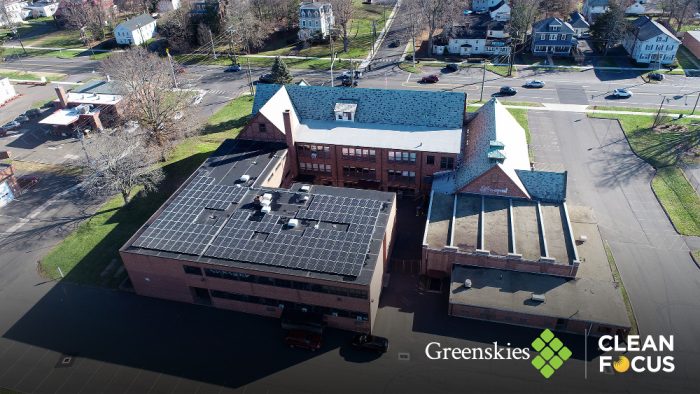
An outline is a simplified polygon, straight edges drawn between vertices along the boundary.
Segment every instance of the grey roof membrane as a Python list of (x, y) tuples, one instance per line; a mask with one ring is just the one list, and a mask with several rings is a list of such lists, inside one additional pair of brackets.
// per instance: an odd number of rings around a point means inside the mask
[(125, 21), (117, 26), (122, 26), (126, 28), (131, 31), (135, 30), (139, 27), (142, 27), (150, 23), (156, 21), (150, 15), (146, 14), (142, 14), (138, 16)]

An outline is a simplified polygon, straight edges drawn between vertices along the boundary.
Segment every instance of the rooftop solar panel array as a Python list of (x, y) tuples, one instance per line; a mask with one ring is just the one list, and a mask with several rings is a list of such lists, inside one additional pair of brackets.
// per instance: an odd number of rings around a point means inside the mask
[(132, 245), (136, 247), (197, 255), (201, 254), (206, 246), (212, 239), (220, 225), (195, 223), (205, 208), (222, 211), (229, 207), (231, 203), (238, 203), (245, 194), (247, 189), (240, 187), (215, 184), (213, 178), (200, 174), (179, 194), (161, 214), (141, 235)]

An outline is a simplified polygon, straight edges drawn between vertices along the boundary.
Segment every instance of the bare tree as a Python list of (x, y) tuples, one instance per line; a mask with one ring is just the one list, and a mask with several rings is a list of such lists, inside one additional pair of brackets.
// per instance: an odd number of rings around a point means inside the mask
[(84, 43), (87, 44), (88, 38), (86, 33), (90, 33), (93, 39), (100, 40), (105, 37), (104, 26), (110, 21), (112, 16), (103, 5), (100, 0), (90, 0), (86, 1), (69, 1), (62, 3), (60, 17), (56, 20), (68, 28), (80, 30)]
[(260, 48), (268, 37), (272, 30), (270, 25), (265, 23), (260, 19), (258, 14), (252, 6), (249, 0), (231, 0), (229, 3), (228, 12), (226, 20), (226, 27), (228, 38), (232, 46), (241, 48), (248, 53), (255, 49)]
[(511, 13), (511, 18), (509, 26), (511, 37), (520, 42), (524, 42), (525, 38), (530, 27), (540, 16), (540, 0), (514, 0), (512, 4)]
[(196, 38), (194, 30), (194, 25), (191, 20), (191, 4), (184, 2), (181, 7), (174, 11), (168, 13), (158, 21), (158, 29), (160, 36), (167, 39), (169, 48), (179, 52), (188, 52), (196, 43)]
[(341, 28), (343, 37), (343, 51), (347, 52), (349, 48), (349, 40), (350, 24), (354, 13), (354, 9), (352, 0), (330, 0), (335, 24)]
[(455, 2), (448, 0), (408, 0), (415, 3), (416, 8), (420, 10), (428, 30), (428, 53), (433, 54), (433, 47), (434, 37), (438, 29), (440, 29), (451, 23), (457, 15), (461, 13), (459, 9), (467, 6), (462, 2)]
[(104, 132), (96, 137), (85, 146), (87, 158), (82, 161), (83, 168), (84, 186), (86, 193), (97, 196), (109, 196), (119, 193), (123, 199), (125, 206), (129, 201), (133, 190), (141, 185), (147, 192), (155, 190), (164, 177), (163, 172), (159, 167), (155, 166), (153, 156), (149, 153), (144, 139), (139, 135), (118, 130), (116, 131)]
[(146, 144), (157, 153), (163, 162), (166, 158), (166, 153), (173, 143), (187, 134), (195, 131), (193, 115), (191, 116), (195, 93), (189, 90), (177, 89), (174, 84), (173, 71), (167, 61), (141, 47), (137, 47), (114, 55), (102, 62), (102, 70), (113, 78), (120, 94), (124, 95), (125, 108), (123, 117), (127, 120), (136, 121), (144, 131)]
[(675, 19), (676, 23), (676, 30), (680, 31), (687, 18), (694, 13), (700, 10), (700, 0), (662, 0), (659, 4), (663, 11), (668, 13), (669, 19)]

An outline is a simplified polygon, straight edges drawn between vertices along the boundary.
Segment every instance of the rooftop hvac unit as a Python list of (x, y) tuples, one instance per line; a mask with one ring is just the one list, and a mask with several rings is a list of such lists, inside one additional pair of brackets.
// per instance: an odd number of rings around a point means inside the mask
[(243, 175), (238, 179), (242, 182), (248, 182), (250, 179), (250, 175), (246, 174)]
[(544, 302), (545, 300), (545, 295), (543, 294), (537, 294), (533, 293), (531, 297), (532, 302), (533, 301), (540, 302)]
[(299, 224), (299, 223), (298, 219), (293, 218), (288, 221), (287, 226), (291, 228), (296, 228)]
[(310, 198), (310, 196), (308, 195), (304, 195), (301, 197), (301, 201), (305, 202), (309, 200)]
[(272, 194), (270, 193), (264, 193), (262, 199), (265, 200), (270, 200), (270, 202), (272, 198)]
[(269, 213), (271, 211), (271, 207), (269, 205), (265, 205), (261, 208), (261, 212), (264, 213)]
[(464, 287), (468, 289), (472, 287), (472, 281), (469, 279), (465, 279), (464, 283)]
[(309, 193), (311, 186), (309, 185), (303, 185), (302, 187), (301, 185), (300, 191)]
[(264, 207), (269, 207), (271, 204), (271, 200), (262, 199), (261, 201), (260, 199), (260, 204)]
[(581, 243), (585, 243), (588, 239), (587, 235), (582, 234), (582, 235), (579, 236), (579, 242)]
[(75, 107), (76, 112), (80, 114), (88, 114), (90, 110), (90, 107), (87, 105), (77, 105), (79, 106)]

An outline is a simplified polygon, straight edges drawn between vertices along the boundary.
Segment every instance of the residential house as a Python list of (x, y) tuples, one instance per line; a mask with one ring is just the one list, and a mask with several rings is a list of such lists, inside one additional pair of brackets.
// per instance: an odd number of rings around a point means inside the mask
[(24, 15), (23, 10), (27, 5), (27, 1), (21, 0), (6, 0), (4, 3), (5, 11), (0, 13), (0, 26), (15, 25), (21, 23), (25, 19)]
[(156, 29), (156, 20), (147, 14), (142, 14), (119, 24), (114, 30), (114, 34), (117, 44), (124, 45), (140, 45), (153, 37)]
[(52, 2), (35, 2), (25, 7), (27, 9), (31, 12), (31, 18), (49, 17), (53, 16), (56, 12), (58, 8), (59, 4)]
[(570, 56), (572, 53), (572, 49), (578, 41), (574, 38), (575, 32), (572, 26), (567, 22), (555, 17), (550, 17), (533, 24), (531, 50), (534, 55), (541, 56)]
[(193, 15), (205, 15), (211, 13), (218, 12), (219, 8), (219, 0), (198, 0), (200, 1), (195, 1), (191, 3), (191, 9), (190, 13)]
[(682, 43), (696, 58), (700, 58), (700, 30), (695, 30), (693, 31), (688, 31), (684, 34), (683, 38)]
[(609, 0), (584, 0), (582, 8), (582, 13), (585, 17), (589, 23), (593, 23), (596, 17), (601, 14), (607, 11), (608, 7)]
[(331, 3), (310, 2), (312, 3), (301, 3), (299, 10), (299, 24), (300, 32), (305, 29), (309, 30), (323, 37), (327, 37), (329, 35), (334, 24), (334, 19)]
[(494, 56), (504, 56), (510, 54), (510, 37), (507, 32), (506, 23), (497, 21), (491, 20), (488, 15), (476, 15), (472, 14), (464, 17), (460, 22), (460, 25), (449, 27), (442, 34), (436, 38), (433, 48), (434, 54), (442, 55), (446, 53), (463, 56), (481, 56), (485, 55)]
[(10, 82), (8, 78), (0, 78), (0, 107), (4, 104), (17, 96), (16, 92), (14, 88)]
[(590, 25), (585, 19), (581, 13), (577, 12), (571, 12), (569, 23), (574, 30), (576, 37), (580, 37), (583, 35), (588, 33), (590, 29)]
[(181, 4), (180, 0), (159, 0), (156, 9), (158, 13), (164, 13), (175, 10), (179, 9)]
[(497, 5), (503, 1), (501, 0), (472, 0), (472, 11), (479, 13), (488, 13), (492, 7)]
[(109, 81), (96, 81), (85, 85), (72, 91), (67, 92), (61, 87), (54, 88), (58, 98), (53, 102), (56, 110), (38, 123), (45, 124), (64, 129), (86, 129), (99, 130), (103, 129), (103, 125), (109, 127), (119, 124), (124, 102), (123, 98), (114, 82)]
[(674, 62), (676, 57), (676, 53), (680, 44), (680, 40), (664, 26), (657, 22), (646, 16), (641, 16), (633, 22), (622, 40), (622, 45), (628, 53), (636, 62), (646, 64), (651, 63), (670, 64)]
[(14, 168), (11, 161), (9, 151), (2, 151), (0, 154), (0, 208), (6, 205), (21, 193), (14, 174)]
[(489, 8), (489, 14), (492, 20), (498, 21), (505, 22), (509, 21), (511, 17), (511, 8), (505, 0), (501, 0), (499, 3)]

